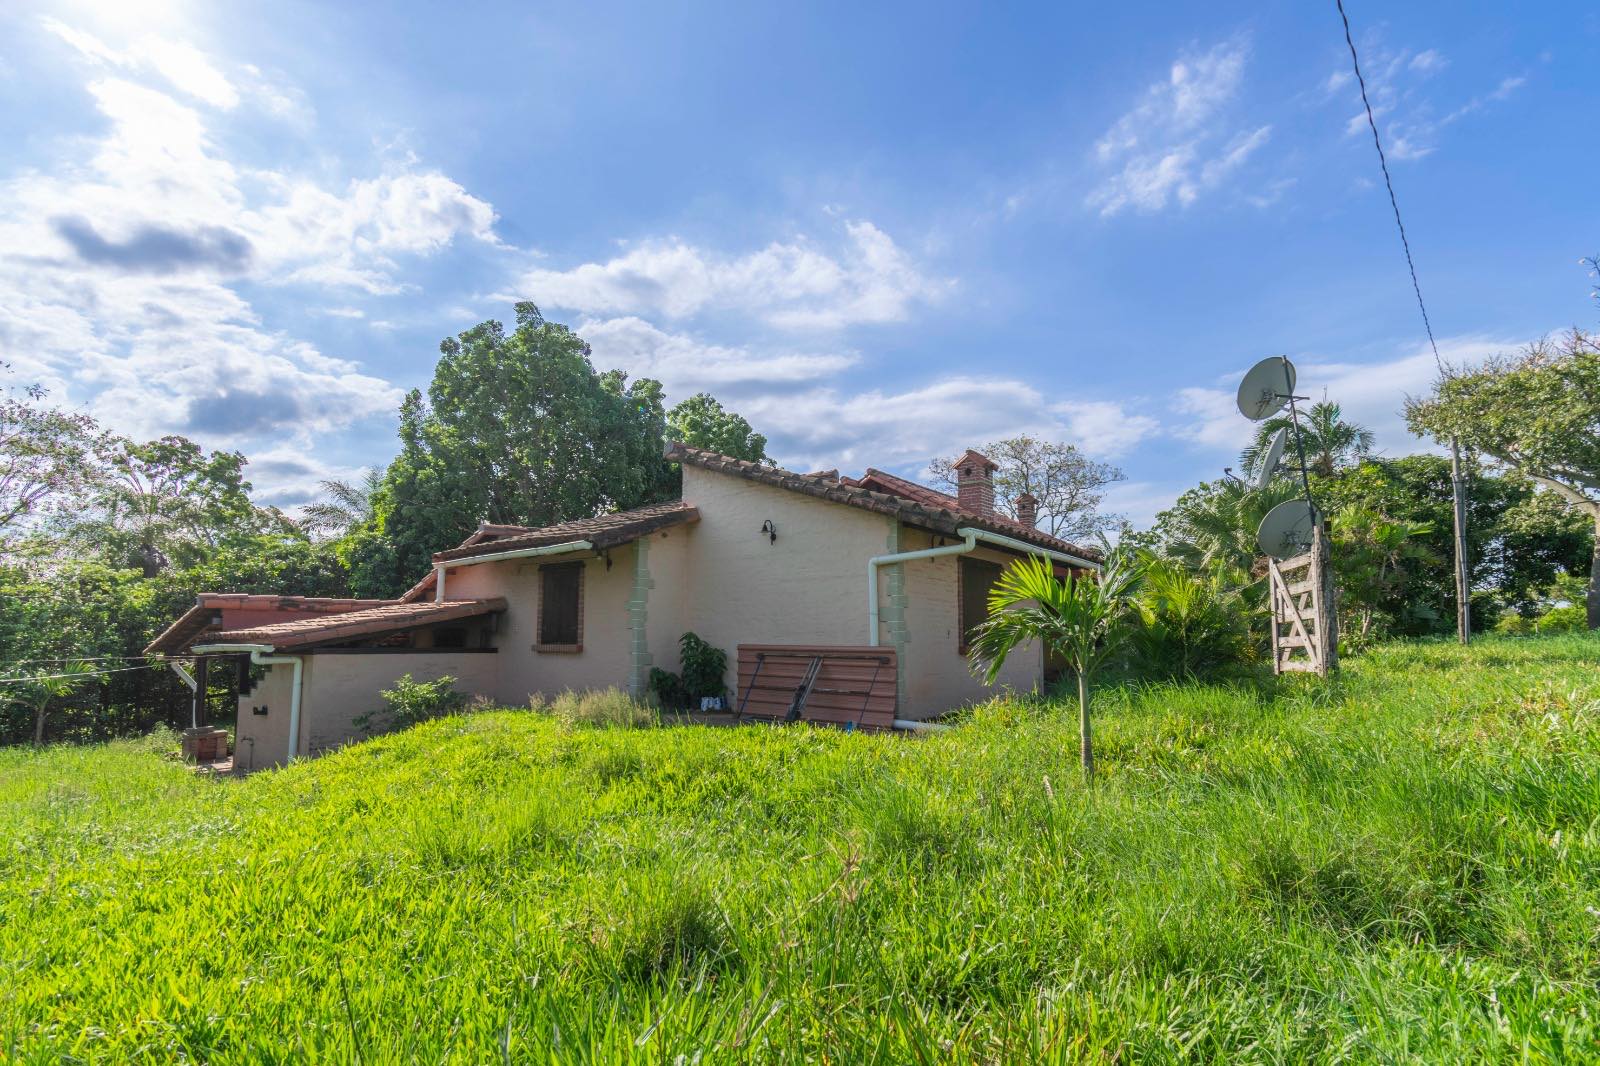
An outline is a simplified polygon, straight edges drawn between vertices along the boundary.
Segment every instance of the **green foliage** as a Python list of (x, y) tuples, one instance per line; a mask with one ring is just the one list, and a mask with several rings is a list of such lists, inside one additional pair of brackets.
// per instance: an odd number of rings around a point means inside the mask
[(1514, 612), (1508, 612), (1497, 619), (1493, 629), (1498, 634), (1506, 636), (1523, 636), (1535, 632), (1535, 625), (1533, 620)]
[(709, 450), (727, 456), (754, 462), (772, 463), (765, 451), (766, 437), (754, 431), (748, 421), (736, 413), (725, 409), (722, 404), (709, 394), (699, 393), (675, 405), (666, 415), (667, 433), (671, 439), (690, 446)]
[(662, 708), (681, 709), (691, 706), (682, 678), (679, 674), (657, 667), (652, 667), (648, 676), (647, 686)]
[(1063, 660), (1075, 671), (1078, 687), (1081, 762), (1085, 774), (1092, 775), (1094, 766), (1090, 718), (1090, 690), (1093, 674), (1106, 659), (1118, 653), (1129, 632), (1126, 609), (1141, 584), (1142, 566), (1127, 551), (1110, 552), (1099, 574), (1055, 576), (1052, 562), (1036, 555), (1008, 565), (990, 590), (987, 620), (975, 628), (968, 653), (974, 668), (982, 670), (985, 683), (993, 685), (1011, 652), (1036, 641), (1043, 645), (1047, 653)]
[(434, 718), (460, 713), (467, 706), (468, 696), (455, 690), (456, 677), (445, 675), (431, 681), (415, 681), (409, 672), (396, 679), (392, 687), (379, 693), (385, 707), (358, 716), (353, 720), (356, 727), (369, 734), (404, 729)]
[(680, 663), (685, 693), (693, 706), (697, 706), (703, 697), (722, 697), (726, 692), (724, 683), (727, 667), (727, 653), (711, 645), (692, 632), (685, 632), (680, 639)]
[[(1124, 523), (1121, 516), (1101, 511), (1107, 487), (1126, 479), (1121, 469), (1092, 459), (1071, 443), (1044, 440), (1026, 434), (986, 443), (980, 451), (998, 466), (993, 475), (996, 507), (1014, 518), (1017, 514), (1016, 499), (1026, 494), (1036, 498), (1036, 526), (1054, 535), (1067, 539), (1093, 538)], [(933, 486), (953, 495), (958, 492), (957, 457), (937, 457), (928, 464)]]
[(1143, 562), (1143, 581), (1133, 601), (1133, 626), (1128, 639), (1129, 665), (1138, 678), (1159, 678), (1206, 679), (1242, 673), (1256, 658), (1250, 626), (1253, 607), (1244, 594), (1247, 575), (1217, 571), (1197, 575), (1175, 561), (1147, 557)]
[[(102, 437), (98, 425), (91, 417), (44, 406), (45, 390), (35, 385), (17, 388), (8, 384), (0, 389), (0, 550), (4, 550), (18, 531), (70, 504), (71, 497), (81, 491), (92, 469), (91, 460)], [(0, 361), (0, 372), (10, 373), (9, 365)]]
[(1376, 438), (1369, 428), (1343, 420), (1341, 405), (1328, 401), (1314, 403), (1307, 409), (1296, 409), (1299, 431), (1298, 442), (1292, 428), (1296, 420), (1284, 413), (1260, 422), (1251, 444), (1240, 456), (1241, 465), (1247, 477), (1254, 477), (1272, 437), (1281, 429), (1291, 429), (1284, 458), (1298, 471), (1299, 449), (1303, 445), (1307, 467), (1320, 475), (1330, 476), (1365, 459), (1373, 447)]
[[(1535, 344), (1520, 356), (1494, 358), (1476, 369), (1451, 372), (1437, 384), (1431, 396), (1407, 401), (1406, 414), (1412, 431), (1442, 440), (1454, 438), (1467, 448), (1484, 453), (1556, 495), (1566, 505), (1600, 527), (1600, 348), (1588, 334), (1575, 330), (1557, 340)], [(1590, 570), (1587, 617), (1590, 628), (1600, 626), (1600, 541), (1596, 542)]]
[(1390, 644), (1349, 663), (1334, 684), (1294, 677), (1268, 689), (1185, 683), (1103, 689), (1097, 696), (1101, 767), (1092, 791), (1076, 775), (1074, 707), (1047, 701), (1003, 701), (946, 733), (913, 739), (810, 728), (566, 729), (546, 716), (514, 711), (452, 717), (243, 780), (203, 780), (142, 742), (0, 752), (0, 960), (8, 960), (0, 1032), (7, 1061), (388, 1062), (995, 1062), (1586, 1062), (1597, 1045), (1594, 796), (1600, 773), (1600, 691), (1594, 636)]
[(1334, 514), (1329, 524), (1332, 540), (1330, 553), (1339, 597), (1340, 637), (1354, 647), (1364, 647), (1386, 634), (1387, 624), (1386, 606), (1406, 603), (1411, 575), (1417, 572), (1446, 565), (1419, 539), (1432, 530), (1426, 523), (1395, 520), (1369, 508), (1350, 504)]
[(1576, 632), (1588, 629), (1585, 609), (1581, 606), (1575, 604), (1550, 608), (1536, 620), (1536, 629), (1540, 634), (1551, 633)]
[(1259, 553), (1255, 537), (1261, 521), (1275, 505), (1303, 494), (1298, 484), (1280, 477), (1258, 491), (1236, 481), (1204, 482), (1182, 494), (1171, 508), (1158, 514), (1152, 536), (1157, 553), (1177, 559), (1194, 570), (1213, 569), (1250, 572), (1255, 568)]
[(637, 728), (656, 724), (657, 714), (653, 708), (637, 701), (619, 688), (610, 687), (602, 690), (565, 691), (549, 702), (536, 698), (530, 700), (530, 710), (550, 715), (567, 729), (592, 728)]

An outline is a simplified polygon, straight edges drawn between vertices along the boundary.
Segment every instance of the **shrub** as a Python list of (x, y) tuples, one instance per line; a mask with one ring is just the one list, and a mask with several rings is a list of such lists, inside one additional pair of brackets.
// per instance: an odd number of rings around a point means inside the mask
[(651, 707), (634, 699), (618, 688), (612, 687), (599, 690), (565, 691), (548, 703), (536, 696), (530, 700), (530, 709), (549, 714), (567, 728), (634, 728), (655, 724), (657, 712)]
[(703, 697), (722, 697), (726, 691), (723, 681), (727, 666), (727, 654), (691, 632), (685, 632), (680, 639), (681, 675), (654, 667), (649, 674), (648, 687), (663, 707), (697, 709)]
[(1536, 625), (1538, 632), (1543, 633), (1570, 632), (1587, 630), (1587, 615), (1584, 607), (1576, 605), (1553, 607), (1538, 618)]
[(1147, 559), (1143, 583), (1134, 605), (1135, 626), (1129, 642), (1130, 664), (1142, 676), (1166, 678), (1204, 678), (1236, 671), (1253, 659), (1248, 605), (1241, 591), (1219, 572), (1199, 576), (1174, 560)]
[(1533, 633), (1536, 627), (1535, 622), (1514, 611), (1503, 614), (1494, 625), (1494, 631), (1503, 635), (1527, 635)]
[(684, 692), (692, 706), (697, 706), (703, 697), (720, 697), (725, 694), (724, 679), (727, 666), (727, 656), (725, 652), (711, 645), (692, 632), (686, 632), (680, 639), (680, 656)]
[(469, 697), (453, 689), (457, 679), (446, 674), (433, 681), (417, 682), (408, 672), (396, 680), (393, 687), (379, 693), (385, 708), (358, 716), (354, 721), (355, 726), (368, 734), (403, 729), (427, 720), (458, 712), (466, 706)]

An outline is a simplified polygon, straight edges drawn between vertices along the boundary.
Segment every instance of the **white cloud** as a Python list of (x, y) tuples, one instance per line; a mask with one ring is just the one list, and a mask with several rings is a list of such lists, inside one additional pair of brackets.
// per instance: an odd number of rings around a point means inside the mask
[(623, 368), (633, 377), (652, 377), (662, 381), (671, 399), (680, 399), (696, 392), (743, 386), (786, 385), (813, 381), (840, 372), (856, 362), (854, 354), (815, 354), (784, 352), (758, 352), (708, 343), (686, 334), (666, 332), (639, 318), (631, 317), (581, 321), (575, 329), (593, 349), (593, 362), (600, 369)]
[(1096, 458), (1112, 458), (1126, 452), (1142, 435), (1155, 430), (1154, 420), (1122, 413), (1117, 404), (1097, 401), (1066, 401), (1045, 395), (1027, 382), (999, 377), (952, 377), (900, 391), (873, 389), (852, 393), (831, 385), (802, 391), (770, 392), (741, 401), (738, 409), (774, 441), (770, 450), (784, 464), (797, 469), (880, 467), (918, 475), (930, 459), (992, 440), (1026, 433), (1049, 439), (1072, 441)]
[(1088, 204), (1107, 217), (1127, 209), (1153, 213), (1174, 204), (1187, 207), (1205, 193), (1222, 187), (1268, 139), (1272, 130), (1269, 125), (1231, 129), (1225, 113), (1238, 94), (1249, 52), (1243, 40), (1230, 40), (1201, 54), (1181, 57), (1173, 63), (1166, 78), (1148, 87), (1137, 105), (1117, 120), (1095, 145), (1095, 160), (1110, 171), (1087, 197)]
[(1428, 49), (1413, 56), (1410, 60), (1408, 65), (1411, 70), (1426, 75), (1435, 73), (1445, 68), (1448, 64), (1448, 60), (1436, 50)]
[[(213, 131), (242, 99), (221, 66), (188, 44), (145, 36), (117, 48), (56, 21), (45, 26), (93, 65), (85, 89), (106, 124), (104, 131), (79, 142), (52, 168), (20, 170), (0, 178), (0, 348), (22, 373), (51, 387), (54, 402), (87, 409), (116, 431), (144, 437), (179, 431), (213, 446), (281, 447), (302, 453), (324, 434), (393, 412), (400, 392), (385, 379), (268, 324), (237, 288), (240, 282), (274, 286), (316, 285), (324, 301), (330, 288), (380, 293), (400, 291), (407, 259), (434, 254), (461, 237), (497, 247), (493, 209), (444, 174), (408, 163), (330, 189), (309, 178), (258, 168), (222, 154)], [(365, 310), (328, 301), (317, 313), (359, 319)], [(292, 495), (295, 487), (256, 476), (258, 488)], [(260, 72), (247, 67), (243, 85), (265, 84)], [(284, 91), (296, 118), (307, 116)]]
[(830, 253), (803, 237), (790, 242), (775, 242), (753, 253), (730, 256), (671, 239), (645, 241), (604, 263), (589, 262), (567, 270), (533, 269), (518, 278), (512, 295), (546, 306), (600, 315), (658, 314), (681, 319), (709, 311), (732, 311), (751, 315), (779, 327), (832, 329), (857, 324), (903, 321), (916, 304), (936, 302), (951, 290), (953, 282), (928, 276), (888, 235), (866, 220), (846, 223), (844, 246)]

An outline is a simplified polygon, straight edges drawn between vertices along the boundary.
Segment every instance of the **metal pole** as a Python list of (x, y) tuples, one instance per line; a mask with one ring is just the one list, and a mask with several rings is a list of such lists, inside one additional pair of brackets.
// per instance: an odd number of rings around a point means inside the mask
[(1470, 589), (1466, 561), (1466, 492), (1462, 469), (1459, 442), (1453, 437), (1451, 443), (1451, 467), (1453, 524), (1458, 640), (1463, 646), (1469, 642), (1471, 631)]

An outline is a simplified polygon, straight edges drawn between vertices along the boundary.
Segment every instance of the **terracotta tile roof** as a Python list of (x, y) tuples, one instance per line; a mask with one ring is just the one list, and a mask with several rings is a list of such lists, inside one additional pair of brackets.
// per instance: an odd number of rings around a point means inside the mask
[[(667, 459), (887, 515), (893, 515), (906, 524), (952, 536), (959, 527), (970, 526), (1090, 560), (1100, 560), (1100, 552), (1058, 538), (1000, 515), (982, 515), (962, 509), (955, 498), (875, 470), (862, 479), (834, 479), (823, 475), (801, 474), (757, 463), (740, 460), (674, 442), (669, 444), (664, 455)], [(894, 493), (871, 487), (872, 478), (890, 479), (899, 486)]]
[(699, 519), (699, 512), (692, 504), (678, 500), (628, 511), (612, 513), (530, 530), (484, 542), (470, 543), (434, 554), (433, 558), (437, 563), (520, 549), (547, 546), (575, 540), (587, 540), (600, 550), (630, 542), (657, 530)]
[(221, 629), (227, 614), (282, 615), (287, 620), (308, 615), (319, 616), (348, 613), (370, 607), (396, 602), (391, 600), (287, 596), (268, 594), (200, 593), (195, 604), (152, 641), (144, 650), (145, 655), (181, 655), (203, 636)]
[(442, 603), (391, 603), (339, 615), (308, 618), (211, 633), (202, 646), (213, 644), (266, 644), (277, 650), (291, 650), (398, 632), (417, 627), (478, 616), (507, 609), (504, 598), (446, 601)]

